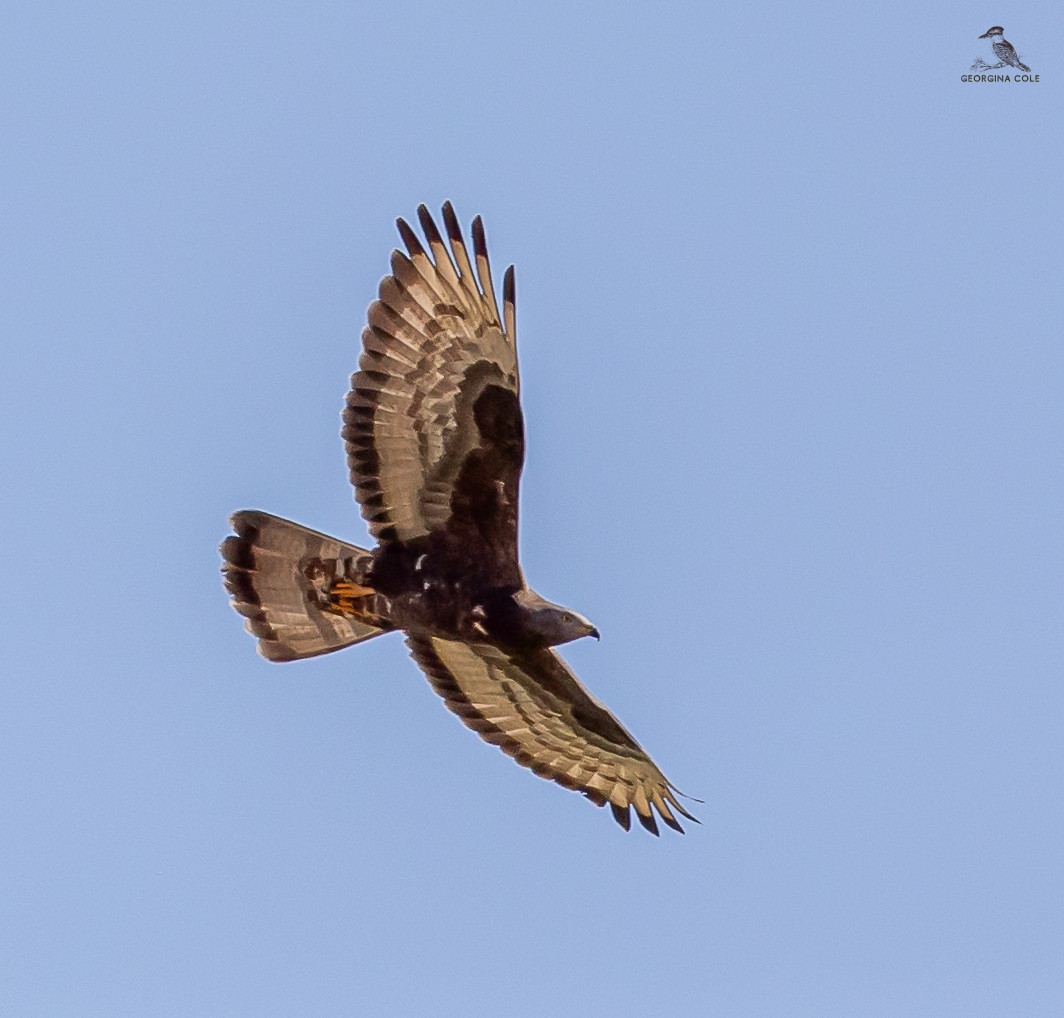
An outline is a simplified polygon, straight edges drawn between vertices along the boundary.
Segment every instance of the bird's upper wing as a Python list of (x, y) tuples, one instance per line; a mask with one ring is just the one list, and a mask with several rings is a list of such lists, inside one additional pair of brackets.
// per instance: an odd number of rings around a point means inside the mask
[(391, 274), (383, 279), (362, 335), (363, 351), (346, 403), (343, 432), (352, 482), (371, 532), (382, 543), (411, 540), (449, 525), (457, 512), (477, 517), (469, 532), (494, 544), (496, 556), (516, 561), (517, 493), (523, 458), (523, 430), (519, 403), (514, 321), (514, 280), (512, 266), (505, 275), (502, 318), (496, 303), (483, 228), (479, 217), (473, 221), (473, 259), (469, 256), (451, 205), (442, 207), (448, 246), (424, 205), (417, 211), (429, 246), (427, 252), (406, 222), (400, 219), (397, 226), (409, 253), (393, 252)]
[(614, 817), (627, 830), (630, 825), (629, 807), (634, 806), (639, 821), (654, 834), (658, 833), (652, 805), (667, 825), (683, 833), (672, 809), (697, 822), (678, 802), (674, 788), (641, 747), (606, 708), (588, 693), (558, 654), (550, 649), (531, 652), (511, 652), (487, 643), (467, 643), (434, 636), (412, 636), (407, 639), (413, 656), (449, 709), (479, 735), (540, 776), (579, 791), (600, 806), (610, 803)]

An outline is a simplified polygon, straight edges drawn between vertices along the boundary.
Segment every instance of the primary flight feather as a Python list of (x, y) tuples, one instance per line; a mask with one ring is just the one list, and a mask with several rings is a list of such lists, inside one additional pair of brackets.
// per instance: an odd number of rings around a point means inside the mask
[(371, 552), (260, 511), (238, 511), (229, 520), (235, 533), (221, 544), (225, 585), (265, 658), (286, 662), (327, 653), (395, 629), (405, 632), (412, 655), (446, 705), (469, 727), (521, 764), (611, 810), (618, 823), (628, 830), (632, 807), (643, 826), (657, 835), (656, 813), (669, 827), (683, 831), (674, 813), (696, 820), (678, 801), (675, 788), (613, 714), (584, 688), (553, 647), (598, 632), (587, 618), (543, 598), (528, 587), (518, 560), (518, 492), (524, 454), (515, 330), (514, 268), (505, 273), (500, 316), (481, 219), (473, 220), (473, 250), (468, 251), (450, 203), (443, 205), (444, 238), (425, 206), (418, 209), (425, 245), (402, 218), (397, 227), (408, 253), (395, 251), (362, 335), (362, 354), (345, 405), (343, 436), (356, 497), (377, 545)]

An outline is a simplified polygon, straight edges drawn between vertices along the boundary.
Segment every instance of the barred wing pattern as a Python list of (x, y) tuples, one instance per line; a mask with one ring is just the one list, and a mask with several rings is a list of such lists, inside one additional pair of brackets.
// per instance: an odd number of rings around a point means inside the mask
[(223, 576), (234, 609), (245, 617), (245, 629), (259, 639), (258, 652), (269, 661), (284, 662), (325, 654), (366, 640), (391, 628), (386, 623), (376, 626), (326, 609), (328, 589), (334, 581), (356, 578), (360, 563), (367, 560), (370, 552), (262, 511), (246, 510), (234, 513), (229, 521), (235, 532), (222, 542)]
[[(505, 272), (503, 318), (497, 307), (481, 218), (473, 221), (473, 258), (472, 263), (450, 202), (442, 207), (449, 249), (424, 205), (417, 210), (429, 253), (403, 219), (397, 225), (409, 253), (392, 252), (392, 273), (380, 283), (379, 298), (369, 308), (359, 372), (354, 375), (345, 410), (343, 430), (352, 484), (371, 533), (382, 543), (411, 540), (444, 527), (451, 515), (451, 496), (464, 463), (481, 441), (473, 406), (489, 385), (511, 392), (515, 408), (518, 384), (514, 321), (514, 277), (512, 267)], [(510, 469), (508, 500), (515, 508), (520, 460)], [(516, 508), (513, 513), (513, 558), (516, 569)]]
[(467, 643), (439, 637), (410, 636), (407, 641), (413, 656), (447, 706), (464, 724), (538, 775), (570, 789), (583, 792), (596, 805), (610, 804), (614, 817), (626, 830), (630, 828), (630, 806), (645, 829), (659, 834), (652, 806), (669, 827), (684, 833), (672, 810), (695, 822), (699, 822), (677, 801), (675, 789), (635, 740), (603, 705), (590, 695), (555, 651), (510, 652), (488, 643)]

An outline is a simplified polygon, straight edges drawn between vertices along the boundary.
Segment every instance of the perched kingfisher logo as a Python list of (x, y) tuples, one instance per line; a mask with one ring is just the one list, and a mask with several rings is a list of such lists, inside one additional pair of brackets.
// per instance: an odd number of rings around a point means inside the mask
[(978, 38), (988, 40), (990, 53), (994, 59), (994, 63), (988, 63), (982, 55), (977, 56), (970, 69), (973, 72), (997, 71), (1001, 68), (1005, 73), (995, 74), (978, 73), (962, 75), (961, 82), (983, 82), (988, 83), (1009, 82), (1039, 82), (1039, 75), (1031, 73), (1031, 68), (1021, 61), (1014, 46), (1004, 38), (1004, 29), (1000, 26), (993, 26)]

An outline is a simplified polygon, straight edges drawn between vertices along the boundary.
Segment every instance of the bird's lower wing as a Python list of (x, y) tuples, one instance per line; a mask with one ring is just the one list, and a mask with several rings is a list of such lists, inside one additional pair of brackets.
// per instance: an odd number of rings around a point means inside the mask
[(552, 650), (523, 653), (509, 652), (490, 644), (476, 644), (435, 637), (411, 637), (407, 640), (414, 658), (451, 711), (478, 734), (539, 776), (583, 793), (599, 807), (609, 803), (615, 818), (626, 830), (630, 827), (630, 806), (646, 829), (658, 834), (653, 808), (670, 828), (683, 832), (672, 810), (698, 822), (677, 800), (674, 788), (641, 747), (608, 710), (587, 692), (557, 653)]

